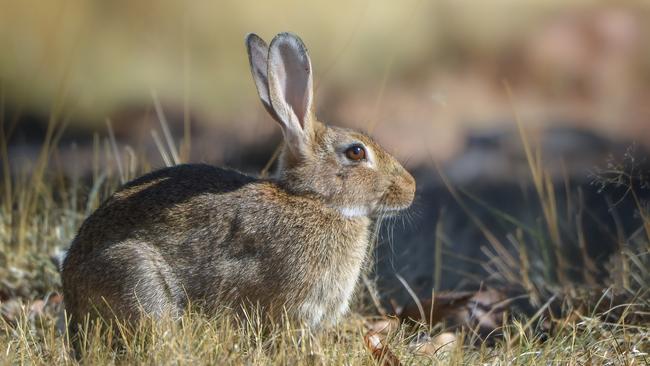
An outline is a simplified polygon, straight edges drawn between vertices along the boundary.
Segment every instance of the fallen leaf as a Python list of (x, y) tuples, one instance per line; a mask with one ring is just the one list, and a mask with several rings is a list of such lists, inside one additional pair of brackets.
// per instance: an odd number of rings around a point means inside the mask
[(400, 321), (396, 318), (392, 317), (390, 318), (386, 318), (378, 320), (367, 323), (368, 329), (369, 327), (370, 332), (377, 334), (386, 335), (397, 330), (400, 325)]
[(62, 304), (63, 300), (63, 295), (58, 293), (59, 292), (51, 292), (47, 297), (46, 301), (48, 304), (49, 305), (58, 305)]
[(30, 320), (33, 320), (43, 315), (44, 314), (45, 302), (44, 300), (39, 299), (32, 302), (32, 303), (29, 308), (29, 314), (28, 316)]
[(444, 332), (432, 337), (425, 334), (423, 337), (416, 337), (416, 339), (410, 346), (416, 354), (430, 356), (450, 351), (454, 346), (457, 339), (456, 334), (449, 332)]
[(378, 365), (385, 366), (401, 366), (401, 363), (397, 357), (393, 354), (385, 343), (385, 339), (379, 334), (371, 332), (367, 332), (364, 337), (364, 341), (366, 346), (370, 351), (372, 356), (378, 363)]
[(505, 294), (497, 290), (491, 289), (485, 289), (477, 292), (468, 302), (466, 306), (466, 311), (463, 316), (459, 321), (464, 325), (472, 329), (477, 331), (478, 335), (484, 340), (491, 336), (496, 335), (495, 331), (502, 327), (504, 312), (508, 304), (507, 298)]

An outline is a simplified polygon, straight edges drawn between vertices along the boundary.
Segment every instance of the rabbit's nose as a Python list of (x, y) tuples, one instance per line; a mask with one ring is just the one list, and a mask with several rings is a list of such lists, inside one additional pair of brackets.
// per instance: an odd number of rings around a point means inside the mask
[(397, 176), (401, 183), (404, 183), (405, 186), (415, 186), (415, 180), (413, 176), (403, 167), (401, 166), (396, 166), (394, 172), (392, 173)]
[(405, 174), (403, 176), (403, 180), (404, 178), (406, 188), (405, 188), (409, 193), (411, 197), (411, 201), (413, 199), (415, 194), (416, 188), (416, 182), (414, 178), (411, 174), (406, 171), (405, 170)]
[(402, 167), (395, 181), (395, 185), (399, 186), (403, 193), (403, 197), (410, 201), (412, 201), (414, 197), (416, 188), (416, 182), (413, 176), (407, 171)]
[(413, 189), (411, 190), (415, 190), (416, 184), (416, 182), (414, 178), (408, 171), (404, 170), (403, 177), (407, 185)]

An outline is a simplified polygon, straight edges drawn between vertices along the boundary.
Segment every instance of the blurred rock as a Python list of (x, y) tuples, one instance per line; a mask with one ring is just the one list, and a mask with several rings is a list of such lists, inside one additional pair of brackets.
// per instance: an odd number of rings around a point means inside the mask
[[(530, 166), (525, 155), (521, 137), (516, 131), (503, 129), (491, 129), (486, 131), (470, 133), (467, 137), (465, 147), (460, 155), (455, 158), (445, 166), (445, 173), (453, 183), (460, 185), (469, 185), (481, 182), (514, 182), (518, 180), (529, 180), (531, 176)], [(592, 131), (568, 127), (553, 127), (543, 131), (536, 142), (535, 135), (530, 143), (538, 147), (544, 167), (553, 179), (559, 181), (564, 180), (564, 173), (576, 177), (587, 177), (595, 168), (604, 164), (610, 156), (621, 156), (630, 145), (606, 138)]]
[[(461, 200), (462, 204), (450, 193), (435, 168), (423, 166), (414, 171), (418, 186), (414, 206), (401, 218), (390, 219), (382, 225), (376, 256), (379, 294), (386, 300), (397, 299), (401, 304), (411, 298), (395, 275), (400, 274), (421, 298), (429, 297), (436, 281), (441, 285), (435, 291), (457, 289), (476, 289), (483, 283), (498, 283), (505, 287), (525, 288), (524, 280), (551, 286), (563, 286), (562, 280), (579, 283), (607, 281), (608, 271), (604, 263), (641, 225), (636, 203), (624, 181), (602, 188), (597, 167), (609, 167), (610, 174), (624, 168), (612, 163), (613, 158), (629, 159), (636, 164), (647, 163), (648, 152), (640, 148), (635, 152), (637, 159), (626, 158), (631, 143), (610, 140), (588, 131), (564, 128), (547, 130), (538, 136), (542, 154), (542, 162), (555, 196), (555, 220), (561, 240), (558, 250), (565, 266), (561, 274), (536, 188), (532, 182), (530, 168), (517, 132), (498, 130), (469, 136), (463, 153), (442, 166), (442, 171)], [(495, 272), (494, 260), (488, 264), (488, 253), (507, 263), (507, 258), (495, 250), (486, 235), (491, 235), (513, 258), (511, 279)], [(634, 189), (642, 203), (650, 199), (650, 188), (640, 185)], [(520, 235), (527, 249), (526, 264), (522, 261), (517, 235)], [(527, 266), (528, 280), (522, 277), (521, 266)], [(647, 166), (638, 166), (637, 171), (650, 171)], [(442, 268), (436, 268), (436, 254)]]

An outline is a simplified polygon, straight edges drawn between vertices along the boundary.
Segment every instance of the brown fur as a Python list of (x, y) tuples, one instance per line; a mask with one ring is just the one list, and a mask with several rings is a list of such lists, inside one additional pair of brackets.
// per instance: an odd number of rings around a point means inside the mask
[[(325, 126), (314, 119), (311, 104), (311, 66), (305, 47), (296, 36), (287, 33), (276, 36), (269, 52), (261, 38), (252, 35), (247, 38), (253, 73), (262, 101), (282, 127), (286, 142), (276, 177), (267, 180), (257, 179), (229, 170), (203, 165), (182, 165), (152, 172), (127, 184), (106, 201), (83, 223), (65, 258), (62, 273), (66, 307), (74, 323), (87, 314), (135, 321), (143, 314), (156, 316), (181, 314), (190, 302), (211, 313), (221, 306), (237, 306), (243, 303), (259, 304), (269, 316), (278, 317), (282, 311), (313, 326), (325, 322), (334, 322), (345, 312), (366, 255), (370, 235), (369, 230), (372, 217), (408, 207), (413, 199), (415, 182), (399, 163), (365, 135), (350, 130)], [(350, 162), (343, 153), (350, 144), (362, 144), (369, 151), (369, 160), (362, 162)], [(278, 62), (285, 62), (284, 74), (275, 69)], [(267, 63), (266, 51), (270, 56), (268, 70), (260, 69)], [(293, 90), (291, 83), (308, 83)], [(299, 119), (293, 111), (306, 110)], [(291, 75), (307, 72), (296, 79)], [(271, 56), (274, 49), (281, 55)]]

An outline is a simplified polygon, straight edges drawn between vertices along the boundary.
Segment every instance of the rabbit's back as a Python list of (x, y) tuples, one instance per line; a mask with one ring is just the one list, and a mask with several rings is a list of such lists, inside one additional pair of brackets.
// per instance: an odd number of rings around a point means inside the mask
[[(146, 238), (152, 234), (160, 234), (160, 230), (174, 230), (183, 228), (178, 221), (185, 217), (192, 216), (202, 211), (197, 209), (195, 202), (199, 202), (202, 206), (211, 202), (200, 201), (204, 197), (209, 196), (213, 197), (237, 190), (249, 183), (256, 182), (253, 178), (234, 171), (201, 164), (187, 164), (158, 170), (145, 175), (126, 184), (105, 201), (82, 225), (70, 250), (78, 249), (82, 253), (92, 252), (104, 245), (130, 238)], [(170, 226), (173, 222), (177, 226)]]

